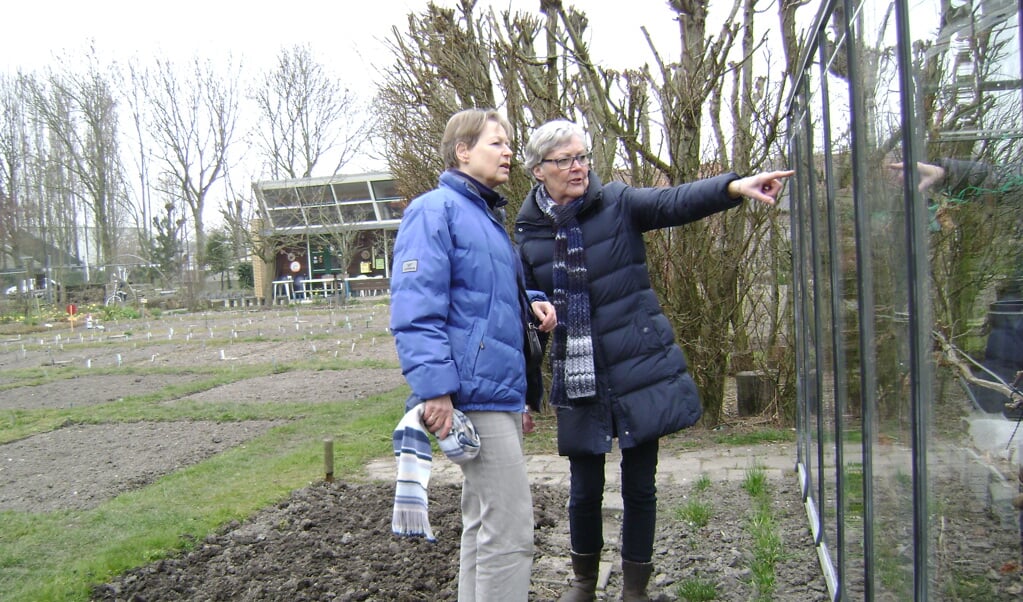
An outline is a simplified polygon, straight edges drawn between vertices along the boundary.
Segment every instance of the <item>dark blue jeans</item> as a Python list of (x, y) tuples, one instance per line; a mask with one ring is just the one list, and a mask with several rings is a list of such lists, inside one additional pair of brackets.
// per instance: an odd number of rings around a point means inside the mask
[[(651, 561), (656, 522), (656, 487), (655, 480), (658, 456), (659, 443), (656, 439), (636, 447), (622, 450), (621, 472), (622, 494), (624, 507), (621, 557), (632, 562), (645, 563)], [(569, 517), (572, 551), (578, 554), (600, 553), (604, 543), (602, 531), (603, 522), (602, 501), (605, 482), (605, 454), (570, 457), (571, 482), (570, 486)]]

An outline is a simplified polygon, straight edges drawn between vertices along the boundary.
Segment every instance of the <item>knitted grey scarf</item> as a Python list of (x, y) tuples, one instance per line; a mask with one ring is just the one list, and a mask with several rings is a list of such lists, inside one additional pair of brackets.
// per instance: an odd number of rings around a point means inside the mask
[(553, 406), (570, 407), (592, 402), (596, 392), (596, 384), (591, 327), (591, 312), (587, 273), (582, 234), (576, 215), (581, 205), (581, 198), (566, 205), (556, 205), (542, 184), (536, 194), (538, 206), (554, 223), (556, 230), (553, 258), (553, 300), (559, 319), (553, 334), (551, 353), (552, 383), (550, 398)]

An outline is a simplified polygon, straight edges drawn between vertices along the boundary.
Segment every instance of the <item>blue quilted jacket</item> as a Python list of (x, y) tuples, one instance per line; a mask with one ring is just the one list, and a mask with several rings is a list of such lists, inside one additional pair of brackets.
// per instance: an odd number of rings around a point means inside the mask
[(502, 223), (504, 211), (489, 209), (475, 182), (456, 171), (445, 171), (440, 177), (439, 187), (413, 200), (404, 213), (396, 239), (391, 284), (391, 324), (403, 373), (414, 395), (423, 400), (451, 394), (456, 408), (464, 411), (523, 411), (526, 388), (525, 365), (523, 353), (523, 308), (516, 279), (521, 277), (521, 264)]
[[(592, 171), (588, 190), (577, 216), (584, 240), (591, 309), (591, 320), (598, 394), (589, 404), (557, 409), (559, 454), (571, 456), (608, 453), (616, 436), (622, 449), (631, 447), (693, 425), (703, 413), (698, 391), (687, 367), (686, 360), (650, 282), (643, 233), (650, 230), (689, 223), (740, 204), (727, 195), (727, 184), (739, 177), (732, 173), (675, 187), (655, 188), (633, 188), (616, 181), (603, 185)], [(537, 207), (534, 188), (525, 200), (515, 223), (515, 233), (525, 270), (527, 286), (553, 295), (552, 277), (554, 233), (551, 220)]]

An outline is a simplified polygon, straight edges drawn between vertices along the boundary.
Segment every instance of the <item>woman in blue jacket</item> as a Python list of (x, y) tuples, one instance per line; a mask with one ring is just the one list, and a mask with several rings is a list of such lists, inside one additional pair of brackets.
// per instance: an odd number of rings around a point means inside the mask
[(525, 147), (525, 166), (537, 182), (524, 202), (514, 227), (529, 286), (545, 291), (555, 306), (559, 320), (551, 338), (551, 402), (557, 409), (559, 454), (569, 457), (571, 473), (569, 516), (574, 580), (562, 600), (593, 600), (603, 539), (601, 514), (605, 456), (617, 436), (622, 453), (621, 481), (624, 506), (621, 550), (624, 600), (648, 600), (646, 589), (650, 574), (656, 514), (655, 479), (659, 437), (693, 425), (703, 414), (698, 392), (668, 321), (651, 286), (642, 234), (650, 230), (684, 224), (739, 205), (743, 195), (771, 205), (782, 188), (781, 180), (794, 172), (772, 172), (744, 178), (731, 173), (674, 187), (639, 189), (617, 182), (603, 184), (590, 169), (590, 153), (584, 130), (572, 122), (557, 120), (536, 128)]
[[(461, 465), (464, 477), (461, 503), (463, 530), (460, 544), (459, 601), (527, 601), (533, 549), (533, 512), (522, 447), (522, 433), (532, 431), (532, 420), (525, 410), (526, 383), (523, 331), (524, 305), (520, 291), (521, 265), (503, 224), (505, 200), (493, 189), (507, 181), (512, 160), (507, 121), (496, 112), (472, 109), (454, 114), (448, 123), (439, 149), (447, 167), (436, 189), (413, 200), (404, 213), (394, 247), (394, 267), (391, 283), (391, 322), (402, 370), (413, 394), (412, 402), (424, 402), (423, 420), (426, 428), (441, 440), (449, 434), (455, 407), (468, 416), (480, 438), (480, 452), (474, 459)], [(533, 293), (532, 309), (542, 331), (551, 331), (556, 321), (552, 305), (539, 293)]]

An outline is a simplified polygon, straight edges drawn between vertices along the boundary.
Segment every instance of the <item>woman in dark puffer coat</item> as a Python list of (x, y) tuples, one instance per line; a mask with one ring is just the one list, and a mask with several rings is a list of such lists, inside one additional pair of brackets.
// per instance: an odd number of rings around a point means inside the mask
[(528, 140), (524, 165), (537, 182), (525, 200), (514, 227), (526, 272), (527, 288), (545, 291), (554, 304), (560, 321), (551, 336), (552, 404), (557, 407), (559, 453), (569, 457), (571, 470), (569, 514), (574, 580), (562, 600), (593, 600), (603, 539), (601, 514), (605, 456), (617, 436), (622, 453), (622, 495), (624, 503), (622, 542), (623, 600), (647, 600), (646, 588), (650, 573), (656, 514), (655, 480), (659, 437), (693, 425), (703, 413), (699, 395), (672, 330), (651, 287), (642, 232), (684, 224), (739, 205), (743, 195), (772, 205), (791, 171), (766, 173), (744, 178), (731, 173), (675, 187), (639, 189), (616, 182), (604, 184), (589, 170), (590, 154), (584, 131), (575, 123), (558, 120), (540, 126)]

